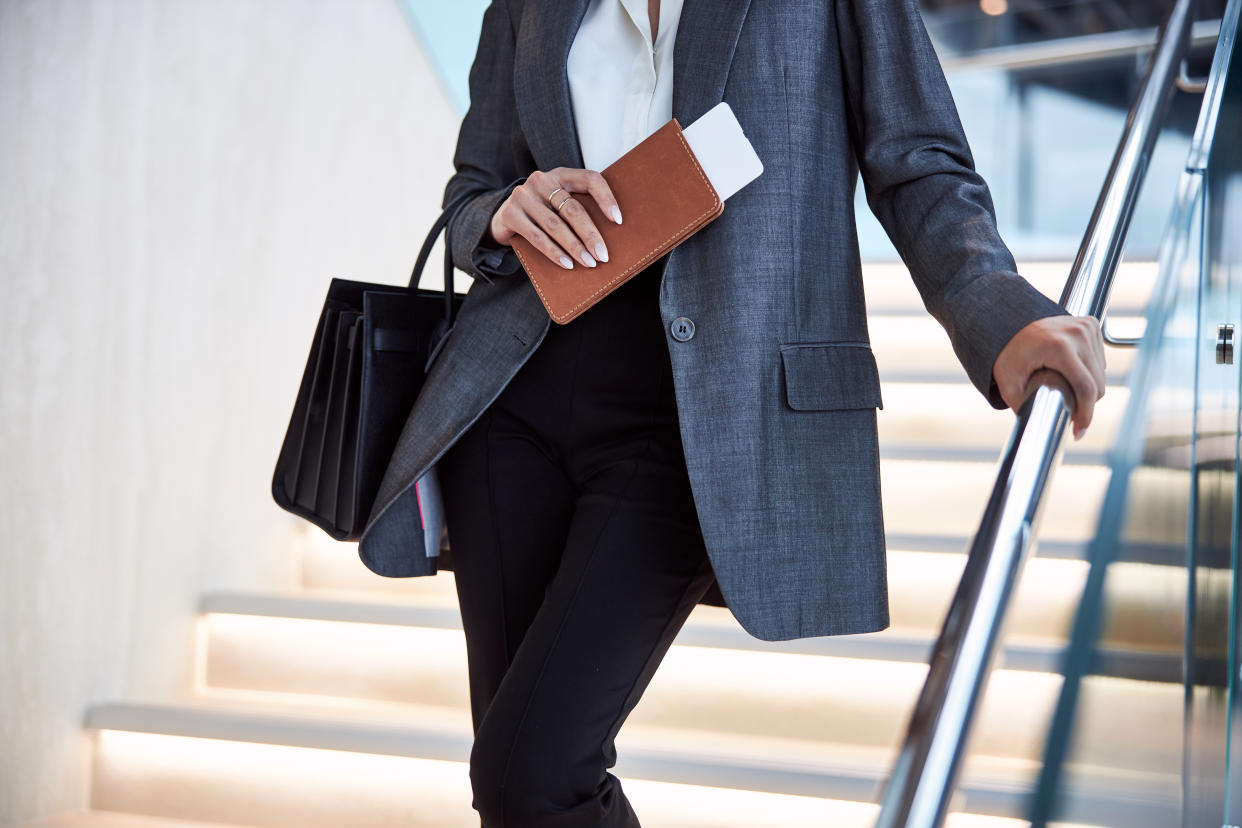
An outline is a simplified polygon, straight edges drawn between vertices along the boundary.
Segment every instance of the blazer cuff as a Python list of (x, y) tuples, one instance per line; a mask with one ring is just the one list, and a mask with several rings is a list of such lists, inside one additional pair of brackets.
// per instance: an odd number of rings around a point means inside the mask
[(496, 245), (485, 240), (480, 242), (476, 247), (472, 261), (475, 270), (484, 280), (491, 281), (489, 277), (496, 276), (501, 277), (513, 275), (521, 269), (520, 261), (510, 245)]
[(1057, 302), (1044, 295), (1018, 274), (1010, 272), (992, 272), (976, 278), (947, 298), (945, 304), (952, 316), (951, 341), (972, 383), (996, 410), (1009, 408), (1000, 394), (993, 376), (993, 369), (997, 356), (1017, 333), (1028, 324), (1039, 319), (1059, 315), (1069, 315), (1068, 311)]
[(469, 201), (460, 208), (449, 224), (448, 233), (456, 266), (468, 272), (472, 277), (480, 278), (490, 283), (494, 277), (503, 277), (512, 275), (521, 269), (520, 262), (510, 246), (496, 244), (490, 240), (488, 230), (491, 219), (498, 208), (509, 196), (514, 188), (525, 181), (523, 177), (498, 190), (488, 191)]

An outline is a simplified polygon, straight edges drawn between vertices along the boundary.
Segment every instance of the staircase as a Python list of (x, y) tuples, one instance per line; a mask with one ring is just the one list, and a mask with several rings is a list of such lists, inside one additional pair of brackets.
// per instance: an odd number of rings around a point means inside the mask
[[(990, 408), (972, 387), (901, 265), (874, 264), (865, 270), (871, 335), (883, 380), (884, 407), (879, 417), (893, 627), (877, 634), (768, 643), (752, 638), (721, 608), (698, 606), (618, 738), (617, 773), (645, 824), (656, 828), (871, 827), (877, 798), (926, 670), (925, 663), (984, 505), (1013, 416)], [(306, 531), (301, 586), (291, 593), (219, 593), (202, 596), (196, 688), (191, 697), (161, 703), (102, 703), (86, 715), (93, 738), (92, 811), (48, 822), (47, 828), (158, 828), (199, 824), (312, 828), (458, 828), (476, 825), (465, 764), (470, 746), (465, 654), (451, 575), (386, 581), (364, 570), (352, 549)], [(950, 826), (968, 828), (1019, 826), (1060, 682), (1056, 667), (1086, 574), (1083, 546), (1093, 532), (1108, 473), (1103, 461), (1126, 401), (1125, 378), (1133, 354), (1109, 349), (1109, 389), (1084, 440), (1067, 444), (1007, 629), (1004, 649), (977, 724)], [(1089, 737), (1069, 771), (1080, 798), (1074, 824), (1174, 825), (1180, 785), (1168, 758), (1181, 749), (1161, 734), (1181, 733), (1182, 697), (1180, 674), (1186, 570), (1153, 530), (1151, 552), (1110, 569), (1104, 673), (1087, 681), (1081, 711)], [(1154, 263), (1122, 264), (1111, 300), (1117, 329), (1142, 309), (1155, 277)], [(1046, 294), (1057, 298), (1068, 264), (1028, 264), (1022, 273)]]

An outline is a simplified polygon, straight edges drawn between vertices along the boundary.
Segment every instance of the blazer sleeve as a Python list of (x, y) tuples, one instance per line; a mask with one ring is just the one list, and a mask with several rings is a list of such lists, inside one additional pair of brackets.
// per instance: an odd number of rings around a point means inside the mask
[(447, 226), (447, 238), (456, 267), (486, 281), (514, 274), (520, 270), (520, 262), (510, 246), (486, 242), (491, 217), (515, 187), (523, 182), (529, 169), (519, 169), (519, 158), (530, 159), (517, 120), (512, 76), (516, 35), (507, 0), (493, 0), (484, 13), (478, 48), (469, 76), (470, 105), (461, 125), (454, 157), (455, 172), (446, 185), (442, 207), (462, 196), (468, 198)]
[(852, 137), (868, 203), (908, 268), (929, 312), (941, 323), (971, 381), (995, 409), (1006, 408), (991, 374), (995, 359), (1014, 334), (1035, 319), (1069, 313), (1018, 275), (1012, 254), (999, 236), (990, 191), (976, 170), (952, 96), (914, 0), (837, 0), (837, 26)]

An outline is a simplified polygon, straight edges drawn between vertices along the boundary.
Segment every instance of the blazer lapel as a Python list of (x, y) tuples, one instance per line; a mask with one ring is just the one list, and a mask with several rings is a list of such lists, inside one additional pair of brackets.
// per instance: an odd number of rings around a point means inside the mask
[[(582, 168), (583, 162), (575, 126), (566, 68), (568, 53), (590, 0), (528, 0), (520, 25), (515, 60), (514, 85), (519, 121), (538, 168), (546, 170), (560, 166)], [(684, 0), (674, 47), (674, 68), (672, 114), (685, 127), (721, 100), (739, 34), (751, 0)]]
[(519, 120), (528, 145), (539, 169), (546, 170), (560, 166), (581, 168), (583, 163), (574, 122), (566, 66), (569, 50), (590, 0), (528, 0), (519, 29), (515, 57), (514, 87)]
[(674, 65), (672, 114), (684, 128), (722, 100), (727, 77), (741, 28), (751, 0), (684, 0), (674, 47)]

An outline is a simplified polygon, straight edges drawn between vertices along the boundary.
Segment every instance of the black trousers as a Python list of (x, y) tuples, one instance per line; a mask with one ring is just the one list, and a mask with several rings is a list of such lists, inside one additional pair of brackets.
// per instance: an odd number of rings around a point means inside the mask
[(690, 490), (680, 438), (666, 335), (657, 306), (662, 259), (567, 325), (553, 323), (545, 339), (494, 402), (443, 457), (439, 465), (468, 657), (470, 700), (475, 739), (469, 763), (474, 803), (485, 828), (636, 826), (640, 824), (611, 769), (615, 762), (614, 739), (691, 610), (714, 582)]

